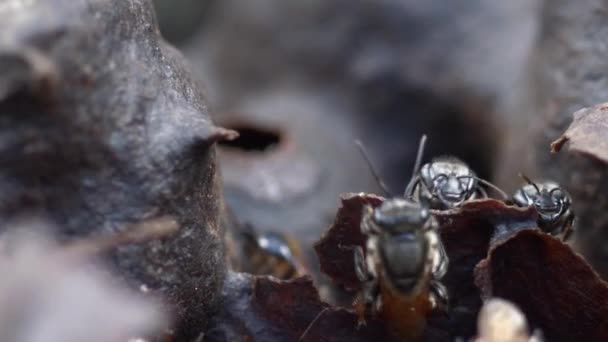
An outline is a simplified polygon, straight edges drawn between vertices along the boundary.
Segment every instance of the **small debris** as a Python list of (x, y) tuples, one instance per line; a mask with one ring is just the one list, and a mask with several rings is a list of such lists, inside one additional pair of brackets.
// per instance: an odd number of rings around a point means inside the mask
[(492, 298), (485, 303), (480, 312), (478, 320), (478, 336), (475, 342), (540, 342), (541, 340), (539, 336), (529, 337), (528, 325), (525, 317), (521, 311), (513, 304), (505, 300), (497, 298)]

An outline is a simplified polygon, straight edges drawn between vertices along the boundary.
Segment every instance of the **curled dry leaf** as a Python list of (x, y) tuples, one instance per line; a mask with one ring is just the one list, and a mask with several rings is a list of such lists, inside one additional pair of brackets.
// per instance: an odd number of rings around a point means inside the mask
[(351, 311), (339, 308), (333, 308), (322, 302), (311, 280), (305, 276), (284, 282), (271, 277), (257, 276), (231, 272), (227, 278), (223, 294), (225, 302), (224, 309), (217, 315), (213, 326), (205, 336), (205, 341), (355, 341), (367, 341), (384, 338), (382, 327), (377, 322), (371, 321), (365, 326), (358, 326), (357, 315)]
[(588, 155), (608, 164), (608, 103), (604, 103), (594, 107), (581, 109), (573, 114), (574, 120), (566, 131), (560, 138), (551, 143), (551, 151), (555, 153), (560, 151), (563, 146), (566, 142), (570, 142), (570, 150)]
[[(440, 234), (450, 260), (448, 271), (442, 282), (448, 289), (450, 297), (450, 316), (435, 313), (428, 317), (427, 328), (423, 337), (426, 340), (452, 340), (456, 337), (473, 337), (476, 331), (476, 316), (482, 304), (479, 291), (474, 282), (474, 270), (477, 263), (485, 258), (491, 241), (500, 240), (518, 230), (536, 227), (537, 212), (533, 209), (525, 210), (510, 206), (495, 200), (489, 199), (469, 202), (458, 209), (434, 213), (440, 225)], [(364, 245), (365, 238), (360, 231), (360, 223), (363, 205), (369, 204), (375, 207), (381, 204), (383, 199), (375, 195), (363, 194), (345, 194), (342, 198), (342, 206), (339, 210), (334, 224), (315, 246), (316, 251), (319, 257), (322, 271), (330, 277), (337, 284), (352, 290), (358, 290), (360, 285), (354, 270), (352, 247)]]
[(482, 304), (479, 292), (474, 283), (474, 270), (477, 264), (486, 257), (491, 241), (502, 239), (511, 232), (523, 229), (536, 227), (537, 212), (533, 209), (526, 210), (506, 205), (502, 202), (490, 199), (467, 202), (459, 209), (435, 213), (440, 226), (441, 237), (446, 249), (450, 262), (448, 270), (442, 281), (448, 289), (450, 297), (450, 314), (448, 318), (441, 316), (436, 320), (429, 321), (429, 328), (433, 325), (449, 331), (452, 336), (472, 336), (476, 329), (475, 325), (477, 314)]
[(485, 297), (501, 297), (518, 305), (526, 315), (532, 327), (539, 327), (548, 341), (604, 341), (608, 339), (608, 286), (582, 258), (572, 251), (570, 247), (559, 240), (537, 230), (523, 230), (493, 244), (487, 258), (481, 262), (475, 271), (476, 282)]
[(384, 200), (384, 198), (369, 194), (360, 193), (360, 194), (349, 193), (342, 195), (341, 200), (342, 205), (339, 209), (333, 224), (330, 228), (314, 246), (316, 252), (319, 258), (320, 262), (321, 271), (332, 279), (334, 283), (347, 289), (356, 291), (360, 289), (361, 285), (354, 270), (353, 247), (358, 246), (364, 246), (365, 240), (365, 236), (361, 233), (360, 224), (364, 206), (369, 205), (376, 207), (380, 205)]

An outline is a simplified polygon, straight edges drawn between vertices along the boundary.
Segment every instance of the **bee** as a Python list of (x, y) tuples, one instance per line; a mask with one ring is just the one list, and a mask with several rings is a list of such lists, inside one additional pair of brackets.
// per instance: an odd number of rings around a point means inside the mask
[(482, 184), (493, 189), (505, 199), (509, 198), (501, 189), (486, 180), (479, 178), (471, 168), (464, 162), (456, 157), (448, 156), (439, 157), (434, 159), (430, 162), (425, 164), (418, 170), (418, 165), (420, 165), (425, 142), (427, 136), (423, 136), (419, 148), (418, 155), (414, 172), (414, 176), (406, 188), (405, 195), (418, 201), (424, 199), (429, 202), (432, 209), (441, 210), (451, 209), (459, 206), (465, 202), (471, 200), (478, 198), (487, 198), (488, 195)]
[(295, 242), (280, 234), (275, 232), (269, 232), (257, 233), (251, 228), (242, 232), (245, 239), (244, 248), (247, 261), (247, 266), (245, 270), (250, 273), (261, 275), (271, 275), (280, 279), (289, 279), (297, 276), (303, 273), (303, 267), (298, 260), (296, 253), (298, 249)]
[[(448, 292), (440, 281), (447, 271), (449, 260), (438, 233), (438, 225), (431, 213), (429, 205), (424, 198), (419, 202), (403, 197), (392, 197), (387, 199), (376, 209), (366, 205), (363, 212), (360, 228), (366, 239), (364, 247), (360, 246), (354, 248), (354, 262), (356, 275), (363, 285), (360, 298), (364, 305), (364, 311), (390, 317), (386, 321), (394, 322), (397, 330), (413, 338), (423, 330), (427, 312), (437, 308), (447, 310), (448, 302)], [(380, 186), (385, 187), (369, 159), (362, 144), (357, 142), (362, 154)]]
[[(448, 298), (447, 291), (440, 281), (447, 271), (449, 260), (437, 232), (437, 223), (431, 215), (428, 207), (407, 199), (394, 198), (384, 201), (376, 210), (369, 206), (365, 207), (360, 230), (367, 238), (364, 249), (358, 246), (354, 251), (355, 270), (358, 278), (363, 284), (363, 300), (374, 311), (380, 311), (382, 307), (381, 287), (399, 296), (412, 299), (427, 290), (424, 286), (430, 286), (431, 307), (447, 308)], [(381, 277), (384, 284), (378, 283)]]
[(554, 236), (561, 235), (563, 241), (567, 241), (573, 232), (573, 223), (576, 216), (571, 209), (571, 196), (557, 183), (552, 181), (534, 182), (530, 180), (527, 176), (520, 174), (527, 184), (518, 189), (513, 196), (512, 201), (517, 205), (521, 207), (527, 207), (534, 206), (539, 214), (537, 223), (541, 230)]

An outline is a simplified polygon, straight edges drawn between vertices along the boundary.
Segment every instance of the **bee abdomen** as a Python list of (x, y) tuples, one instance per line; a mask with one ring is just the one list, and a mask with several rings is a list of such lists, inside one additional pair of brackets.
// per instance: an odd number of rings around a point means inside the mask
[(421, 243), (420, 238), (413, 234), (402, 234), (381, 240), (381, 257), (382, 257), (386, 275), (391, 283), (397, 288), (402, 291), (407, 291), (416, 286), (417, 282), (424, 270), (425, 264), (427, 260), (427, 247), (426, 243)]

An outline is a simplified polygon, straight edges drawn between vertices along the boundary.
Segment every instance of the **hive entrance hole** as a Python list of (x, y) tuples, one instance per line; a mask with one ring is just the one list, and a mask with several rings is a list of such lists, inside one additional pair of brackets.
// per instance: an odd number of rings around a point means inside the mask
[(220, 146), (234, 149), (246, 152), (266, 152), (277, 148), (282, 142), (282, 135), (279, 130), (257, 127), (250, 125), (242, 124), (238, 124), (225, 127), (236, 131), (240, 134), (236, 140), (219, 142)]

